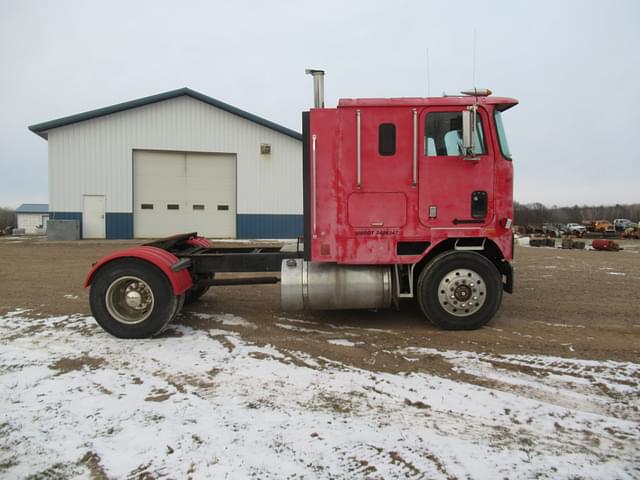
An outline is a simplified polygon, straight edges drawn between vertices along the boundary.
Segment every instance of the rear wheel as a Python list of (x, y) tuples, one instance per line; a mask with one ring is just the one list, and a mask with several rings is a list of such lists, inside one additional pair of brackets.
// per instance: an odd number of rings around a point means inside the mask
[(481, 327), (492, 319), (501, 303), (503, 288), (500, 275), (495, 266), (486, 258), (478, 253), (453, 251), (441, 254), (421, 271), (417, 284), (417, 292), (418, 302), (423, 313), (435, 325), (448, 330), (469, 330)]
[(96, 272), (91, 286), (90, 299), (91, 310), (96, 320), (108, 333), (121, 338), (146, 338), (158, 334), (177, 314), (181, 306), (181, 297), (174, 295), (170, 282), (160, 270), (146, 261), (128, 258), (116, 260), (106, 264)]
[(167, 323), (167, 324), (174, 320), (180, 312), (185, 304), (186, 297), (186, 293), (183, 293), (183, 294), (177, 297), (177, 300), (175, 309), (173, 314)]

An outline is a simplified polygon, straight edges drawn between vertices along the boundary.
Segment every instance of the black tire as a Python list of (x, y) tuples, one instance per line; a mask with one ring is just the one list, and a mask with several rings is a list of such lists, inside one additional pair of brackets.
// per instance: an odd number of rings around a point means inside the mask
[[(98, 323), (109, 333), (120, 338), (147, 338), (158, 334), (177, 314), (181, 305), (180, 297), (174, 294), (169, 280), (157, 267), (143, 260), (125, 258), (109, 262), (96, 272), (92, 282), (90, 294), (90, 304), (93, 315)], [(140, 304), (132, 306), (129, 301)]]
[(186, 293), (184, 293), (177, 297), (177, 299), (176, 306), (173, 314), (167, 323), (167, 324), (171, 322), (175, 319), (182, 309), (185, 303), (186, 297)]
[(470, 330), (480, 328), (492, 319), (501, 303), (503, 288), (501, 277), (495, 265), (485, 257), (475, 252), (450, 251), (438, 256), (421, 271), (417, 284), (417, 295), (419, 306), (428, 320), (439, 327), (448, 330)]

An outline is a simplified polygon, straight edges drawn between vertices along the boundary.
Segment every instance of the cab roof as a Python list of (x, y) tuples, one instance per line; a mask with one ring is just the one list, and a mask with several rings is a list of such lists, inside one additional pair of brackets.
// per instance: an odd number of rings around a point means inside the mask
[(340, 99), (338, 103), (338, 108), (363, 107), (409, 107), (432, 106), (470, 106), (476, 103), (490, 105), (497, 105), (499, 110), (503, 111), (516, 105), (520, 102), (516, 99), (504, 97), (486, 96), (477, 96), (462, 95), (458, 96), (434, 97), (413, 97), (391, 98)]

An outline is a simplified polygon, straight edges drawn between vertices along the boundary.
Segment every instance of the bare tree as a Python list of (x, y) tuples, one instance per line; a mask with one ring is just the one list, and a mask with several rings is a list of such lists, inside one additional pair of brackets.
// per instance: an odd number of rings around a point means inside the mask
[(3, 230), (8, 227), (17, 227), (17, 217), (15, 209), (6, 207), (0, 207), (0, 230)]
[(602, 219), (612, 221), (617, 218), (624, 218), (629, 219), (633, 222), (640, 222), (640, 203), (623, 205), (619, 204), (611, 206), (600, 205), (598, 206), (576, 205), (569, 207), (559, 207), (555, 205), (549, 208), (540, 203), (521, 204), (514, 201), (514, 211), (515, 223), (522, 226), (531, 225), (538, 225), (544, 223), (564, 224), (572, 222), (579, 223), (590, 220), (598, 220)]

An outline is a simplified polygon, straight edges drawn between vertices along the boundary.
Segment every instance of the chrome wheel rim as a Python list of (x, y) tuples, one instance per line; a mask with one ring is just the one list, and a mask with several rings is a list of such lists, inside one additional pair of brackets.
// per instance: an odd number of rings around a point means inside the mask
[(132, 276), (124, 276), (113, 281), (108, 288), (105, 297), (107, 310), (112, 317), (119, 322), (124, 324), (131, 325), (140, 323), (146, 320), (152, 312), (155, 301), (153, 293), (148, 283), (138, 277)]
[(482, 307), (486, 300), (487, 294), (485, 280), (476, 272), (469, 269), (455, 269), (445, 275), (440, 282), (438, 288), (438, 299), (441, 307), (450, 314), (459, 317), (466, 317), (474, 314)]

